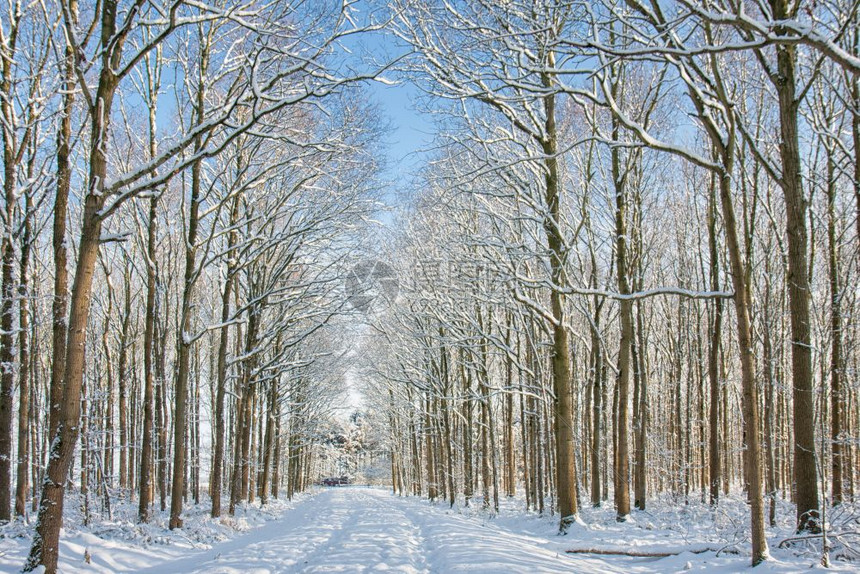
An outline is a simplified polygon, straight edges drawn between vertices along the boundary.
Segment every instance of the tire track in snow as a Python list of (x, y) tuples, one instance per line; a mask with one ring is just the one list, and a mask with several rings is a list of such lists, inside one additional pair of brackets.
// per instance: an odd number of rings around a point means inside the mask
[(463, 516), (416, 498), (400, 498), (387, 491), (345, 487), (325, 490), (289, 511), (279, 520), (233, 540), (179, 560), (165, 562), (146, 571), (152, 574), (268, 574), (283, 573), (298, 574), (395, 572), (399, 574), (426, 574), (462, 572), (494, 574), (514, 573), (521, 574), (589, 573), (602, 574), (622, 572), (603, 561), (565, 555), (556, 542), (507, 530), (493, 522)]
[[(157, 565), (141, 572), (145, 574), (266, 574), (296, 572), (305, 561), (305, 557), (314, 553), (319, 547), (327, 547), (327, 543), (342, 528), (348, 516), (356, 512), (346, 506), (333, 506), (326, 504), (326, 491), (303, 502), (277, 522), (255, 529), (233, 540), (215, 545), (209, 550), (197, 553), (182, 559)], [(331, 506), (326, 512), (321, 512), (320, 501), (325, 506)]]
[(617, 569), (604, 561), (583, 557), (573, 557), (553, 548), (553, 544), (548, 540), (506, 530), (492, 521), (468, 518), (449, 510), (446, 504), (432, 506), (425, 500), (408, 497), (402, 498), (383, 491), (370, 491), (369, 495), (391, 512), (397, 512), (412, 522), (419, 531), (431, 572), (448, 573), (461, 572), (495, 574), (511, 573), (518, 574), (596, 573), (601, 574), (628, 572), (627, 568)]
[(331, 498), (356, 509), (342, 529), (326, 543), (325, 548), (319, 548), (304, 560), (306, 565), (296, 571), (309, 574), (332, 572), (394, 572), (406, 574), (422, 574), (431, 572), (424, 557), (425, 547), (418, 528), (401, 510), (385, 505), (379, 505), (380, 499), (360, 490), (348, 488), (337, 490)]

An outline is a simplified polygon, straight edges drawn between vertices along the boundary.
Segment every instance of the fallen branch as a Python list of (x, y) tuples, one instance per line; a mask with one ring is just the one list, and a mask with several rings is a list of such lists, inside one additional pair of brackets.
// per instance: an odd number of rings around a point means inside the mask
[[(814, 540), (822, 540), (822, 534), (815, 534), (813, 535), (796, 536), (785, 539), (778, 543), (778, 548), (785, 548), (790, 546), (795, 542)], [(832, 538), (837, 538), (850, 535), (856, 536), (860, 535), (860, 531), (842, 531), (844, 532), (831, 533), (828, 535)]]
[(689, 552), (695, 554), (700, 554), (708, 552), (717, 552), (716, 548), (706, 547), (707, 548), (685, 549), (671, 552), (667, 551), (651, 551), (629, 550), (618, 550), (590, 548), (576, 549), (569, 549), (565, 551), (566, 553), (577, 554), (591, 554), (649, 558), (662, 558), (679, 555), (684, 552)]

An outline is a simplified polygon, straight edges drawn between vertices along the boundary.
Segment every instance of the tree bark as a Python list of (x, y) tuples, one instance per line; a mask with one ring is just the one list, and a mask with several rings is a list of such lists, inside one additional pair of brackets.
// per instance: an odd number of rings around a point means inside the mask
[(464, 479), (464, 495), (466, 507), (473, 495), (474, 476), (473, 465), (473, 440), (472, 417), (472, 394), (471, 375), (466, 373), (466, 368), (464, 364), (465, 357), (462, 350), (460, 356), (460, 371), (461, 377), (463, 398), (462, 407), (463, 431), (463, 457)]
[[(177, 375), (174, 393), (174, 450), (169, 529), (182, 528), (181, 514), (183, 503), (183, 493), (185, 488), (187, 403), (189, 371), (189, 367), (193, 343), (190, 338), (192, 327), (192, 309), (197, 276), (197, 241), (202, 185), (202, 162), (198, 160), (191, 165), (191, 186), (187, 234), (185, 238), (185, 264), (182, 303), (178, 336)], [(204, 120), (206, 90), (205, 79), (207, 74), (209, 59), (209, 40), (201, 31), (198, 36), (200, 46), (199, 67), (194, 106), (194, 123), (199, 126)], [(203, 146), (202, 137), (198, 135), (194, 142), (193, 150), (196, 154)]]
[(131, 344), (130, 339), (131, 317), (131, 264), (127, 262), (124, 271), (124, 299), (121, 332), (119, 343), (120, 347), (118, 367), (118, 386), (119, 450), (119, 487), (124, 490), (132, 487), (129, 478), (128, 455), (129, 447), (128, 414), (128, 384), (132, 377), (128, 362), (128, 351)]
[[(94, 101), (95, 109), (90, 110), (90, 145), (88, 185), (83, 204), (83, 217), (71, 303), (63, 378), (63, 396), (57, 433), (53, 439), (41, 497), (36, 529), (31, 548), (24, 570), (31, 571), (42, 565), (46, 574), (56, 574), (65, 488), (64, 482), (71, 464), (79, 434), (86, 335), (91, 301), (93, 277), (99, 250), (102, 221), (100, 212), (105, 200), (104, 185), (107, 175), (106, 145), (113, 99), (118, 83), (114, 70), (118, 69), (125, 35), (116, 36), (117, 5), (112, 0), (102, 4), (101, 21), (101, 42), (102, 50), (99, 77)], [(66, 22), (70, 28), (74, 23)]]
[[(70, 161), (72, 134), (72, 115), (74, 111), (75, 86), (76, 82), (73, 50), (67, 43), (64, 52), (64, 58), (62, 62), (62, 111), (57, 137), (56, 166), (56, 192), (53, 210), (53, 236), (52, 240), (54, 264), (54, 279), (52, 309), (52, 337), (53, 359), (51, 363), (51, 376), (48, 413), (49, 413), (48, 437), (54, 437), (59, 423), (65, 362), (67, 331), (68, 284), (66, 226), (71, 178), (71, 165)], [(77, 0), (70, 0), (69, 5), (69, 12), (74, 20), (77, 15)]]
[[(630, 513), (629, 466), (629, 392), (631, 347), (634, 335), (633, 322), (633, 301), (623, 298), (620, 302), (621, 339), (619, 344), (617, 386), (618, 397), (616, 416), (617, 438), (615, 494), (616, 518), (619, 522), (626, 520)], [(627, 194), (625, 188), (625, 177), (622, 173), (620, 151), (616, 146), (611, 151), (615, 201), (615, 248), (616, 270), (618, 287), (620, 295), (628, 295), (630, 291), (628, 276), (627, 233)], [(614, 126), (614, 139), (618, 139), (618, 127)]]
[[(225, 444), (224, 404), (226, 389), (227, 363), (227, 353), (229, 337), (229, 328), (227, 324), (230, 314), (230, 300), (232, 293), (234, 269), (233, 257), (231, 256), (226, 275), (222, 297), (221, 327), (219, 331), (219, 343), (217, 365), (217, 381), (216, 398), (214, 407), (215, 429), (212, 476), (212, 489), (210, 495), (212, 499), (211, 517), (216, 518), (221, 515), (221, 502), (223, 463)], [(231, 225), (234, 225), (238, 216), (239, 196), (234, 199), (231, 211)], [(236, 240), (236, 232), (231, 232), (228, 237), (228, 251), (231, 252)]]
[(733, 301), (735, 306), (738, 341), (741, 364), (743, 402), (742, 406), (747, 452), (749, 488), (748, 495), (751, 517), (752, 565), (755, 566), (768, 558), (768, 551), (764, 525), (761, 474), (761, 451), (759, 437), (759, 406), (755, 376), (754, 346), (749, 311), (750, 305), (745, 270), (741, 254), (741, 249), (737, 234), (737, 228), (731, 196), (731, 182), (729, 174), (725, 173), (720, 178), (720, 194), (734, 293)]
[[(31, 415), (30, 396), (30, 309), (29, 260), (33, 240), (31, 214), (34, 209), (32, 195), (28, 192), (26, 196), (20, 267), (19, 340), (19, 396), (18, 429), (18, 449), (16, 467), (15, 516), (24, 517), (26, 513), (26, 498), (29, 491), (29, 468), (30, 459), (29, 444), (29, 420)], [(29, 176), (32, 177), (32, 163)]]
[[(575, 489), (576, 481), (573, 423), (573, 407), (571, 389), (570, 356), (568, 334), (565, 325), (564, 296), (562, 292), (566, 284), (565, 271), (566, 249), (561, 223), (561, 186), (558, 161), (558, 137), (556, 123), (555, 96), (552, 92), (554, 82), (550, 74), (545, 72), (541, 74), (543, 86), (551, 92), (544, 97), (545, 126), (545, 139), (541, 142), (545, 156), (545, 203), (548, 213), (543, 222), (550, 258), (552, 286), (550, 296), (550, 302), (553, 324), (552, 370), (553, 375), (556, 457), (556, 480), (560, 518), (559, 532), (566, 532), (578, 512)], [(554, 67), (555, 59), (551, 51), (546, 57), (549, 68)]]
[[(516, 472), (514, 434), (513, 380), (513, 360), (508, 356), (505, 360), (505, 380), (504, 411), (504, 483), (505, 495), (509, 498), (515, 497), (516, 491)], [(511, 349), (511, 319), (509, 314), (506, 315), (507, 322), (505, 336), (505, 344), (507, 348)]]
[(10, 12), (9, 30), (2, 53), (2, 79), (0, 83), (2, 98), (0, 105), (3, 119), (2, 134), (4, 179), (3, 183), (4, 211), (1, 249), (2, 253), (0, 284), (0, 522), (10, 521), (12, 506), (11, 500), (12, 434), (13, 397), (15, 372), (15, 346), (13, 326), (14, 303), (17, 290), (14, 284), (15, 254), (13, 240), (13, 220), (16, 202), (16, 190), (19, 158), (17, 136), (15, 132), (13, 71), (20, 14), (20, 10)]
[(156, 292), (157, 285), (156, 262), (157, 210), (158, 198), (152, 197), (149, 202), (147, 234), (147, 291), (146, 300), (143, 353), (144, 365), (144, 392), (143, 403), (144, 413), (141, 434), (141, 451), (139, 471), (139, 495), (138, 516), (139, 522), (148, 523), (153, 494), (153, 477), (154, 407), (154, 367), (153, 363), (154, 349)]
[[(791, 332), (794, 439), (794, 470), (796, 487), (797, 531), (820, 531), (819, 517), (818, 478), (815, 442), (809, 268), (807, 216), (808, 204), (803, 192), (798, 127), (799, 102), (797, 98), (795, 71), (797, 60), (795, 45), (784, 44), (776, 47), (777, 71), (772, 79), (778, 96), (780, 129), (781, 184), (786, 206), (786, 226), (788, 249), (788, 271), (787, 276)], [(792, 18), (798, 7), (787, 0), (771, 0), (772, 15), (776, 21)]]
[[(709, 331), (708, 366), (708, 373), (710, 389), (709, 436), (709, 503), (713, 506), (718, 505), (722, 470), (721, 466), (720, 445), (720, 390), (719, 367), (723, 308), (722, 299), (718, 298), (713, 301), (713, 316)], [(710, 259), (710, 289), (715, 292), (719, 290), (719, 265), (716, 228), (717, 210), (716, 188), (718, 183), (712, 180), (709, 200), (707, 222)]]
[(830, 327), (831, 349), (830, 375), (831, 423), (831, 499), (834, 506), (843, 503), (843, 425), (842, 408), (845, 398), (842, 389), (843, 355), (842, 342), (842, 290), (840, 278), (840, 256), (838, 242), (836, 207), (837, 185), (834, 161), (832, 157), (832, 150), (827, 149), (827, 228), (828, 268), (830, 295)]
[[(155, 419), (157, 440), (155, 454), (157, 465), (156, 472), (160, 506), (161, 512), (166, 510), (168, 459), (169, 452), (168, 437), (168, 416), (166, 382), (165, 355), (166, 351), (166, 324), (156, 324), (157, 329), (156, 346), (154, 350), (154, 357), (158, 357), (155, 366)], [(159, 309), (156, 307), (156, 317)]]
[(424, 398), (424, 425), (425, 447), (425, 454), (427, 462), (426, 471), (427, 479), (428, 497), (431, 501), (435, 501), (438, 497), (438, 485), (436, 479), (436, 469), (435, 450), (433, 444), (433, 427), (431, 421), (431, 399), (428, 392)]
[(641, 301), (637, 305), (637, 342), (634, 346), (638, 351), (638, 358), (634, 356), (634, 363), (637, 370), (639, 380), (638, 415), (638, 420), (635, 425), (637, 436), (637, 443), (635, 457), (637, 470), (635, 484), (634, 499), (636, 508), (640, 510), (646, 510), (647, 494), (647, 469), (646, 465), (647, 453), (647, 443), (649, 415), (647, 354), (642, 313)]

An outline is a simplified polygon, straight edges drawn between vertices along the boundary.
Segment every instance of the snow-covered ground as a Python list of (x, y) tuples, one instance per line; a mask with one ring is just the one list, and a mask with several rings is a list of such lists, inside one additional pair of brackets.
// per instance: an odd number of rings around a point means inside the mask
[[(291, 502), (276, 501), (263, 508), (253, 505), (241, 509), (235, 518), (218, 521), (207, 518), (205, 505), (189, 510), (183, 530), (170, 532), (160, 514), (149, 526), (118, 520), (85, 527), (68, 523), (62, 539), (61, 564), (62, 572), (145, 572), (151, 574), (234, 574), (361, 572), (431, 573), (463, 572), (508, 573), (601, 573), (737, 572), (750, 569), (742, 503), (728, 501), (716, 517), (703, 505), (692, 504), (680, 509), (640, 513), (628, 523), (616, 524), (611, 508), (584, 510), (582, 523), (574, 526), (567, 536), (557, 536), (555, 519), (523, 512), (519, 500), (505, 501), (499, 516), (491, 517), (473, 506), (449, 508), (445, 503), (432, 504), (420, 498), (400, 498), (385, 490), (355, 487), (318, 489)], [(807, 572), (820, 570), (814, 549), (777, 549), (778, 536), (772, 538), (772, 559), (754, 572)], [(30, 529), (15, 523), (0, 529), (0, 572), (18, 571), (29, 544)], [(569, 549), (679, 553), (665, 558), (565, 553)], [(831, 572), (858, 572), (860, 563), (836, 562)]]

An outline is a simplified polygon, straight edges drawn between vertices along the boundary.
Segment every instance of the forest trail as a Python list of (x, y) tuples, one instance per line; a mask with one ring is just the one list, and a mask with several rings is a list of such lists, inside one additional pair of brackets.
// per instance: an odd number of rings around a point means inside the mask
[(304, 501), (277, 521), (231, 541), (216, 545), (208, 550), (157, 565), (144, 572), (164, 574), (244, 574), (362, 572), (428, 573), (455, 572), (515, 573), (620, 572), (602, 560), (560, 554), (561, 542), (549, 543), (544, 539), (512, 532), (492, 522), (448, 512), (445, 505), (434, 506), (418, 499), (397, 497), (384, 490), (346, 487), (327, 489)]

